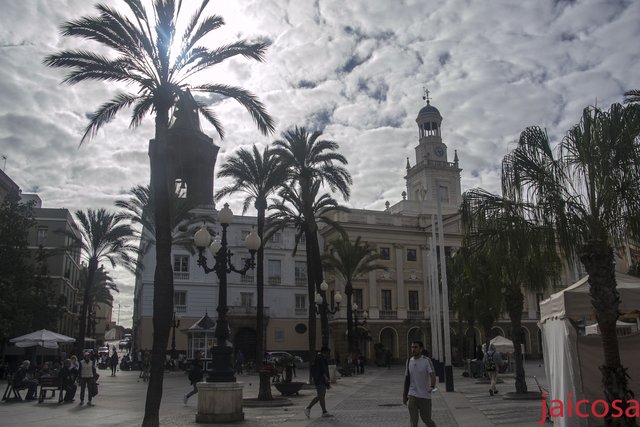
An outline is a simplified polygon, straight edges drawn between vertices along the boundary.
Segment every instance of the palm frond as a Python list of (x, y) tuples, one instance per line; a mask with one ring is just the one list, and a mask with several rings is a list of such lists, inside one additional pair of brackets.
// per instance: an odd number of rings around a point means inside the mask
[(192, 87), (192, 91), (197, 91), (218, 94), (236, 100), (249, 112), (260, 131), (264, 134), (272, 133), (275, 129), (274, 121), (267, 112), (264, 105), (253, 93), (241, 88), (232, 86), (217, 84), (206, 84)]

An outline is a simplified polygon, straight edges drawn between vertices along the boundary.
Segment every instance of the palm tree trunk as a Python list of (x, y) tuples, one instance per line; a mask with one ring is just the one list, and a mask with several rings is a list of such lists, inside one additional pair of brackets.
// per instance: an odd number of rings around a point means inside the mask
[(156, 139), (150, 143), (149, 151), (151, 167), (151, 189), (155, 204), (156, 244), (156, 263), (154, 281), (153, 320), (153, 339), (150, 378), (147, 391), (143, 427), (159, 427), (159, 411), (162, 398), (165, 357), (170, 332), (173, 306), (173, 275), (171, 261), (171, 250), (172, 244), (169, 205), (168, 143), (167, 138), (168, 108), (159, 109), (156, 118)]
[[(318, 239), (316, 230), (311, 235), (312, 240), (311, 245), (311, 259), (314, 265), (314, 276), (315, 288), (314, 293), (317, 292), (321, 293), (320, 286), (323, 280), (323, 276), (320, 252)], [(327, 296), (324, 295), (325, 301), (320, 312), (321, 330), (321, 335), (322, 339), (321, 344), (322, 347), (328, 347), (329, 343), (329, 335), (328, 312), (327, 313), (328, 305)]]
[[(316, 290), (314, 278), (315, 276), (315, 265), (311, 257), (311, 234), (305, 231), (305, 243), (307, 255), (307, 277), (309, 305), (308, 316), (308, 339), (309, 351), (308, 355), (310, 368), (315, 358), (316, 334), (316, 307), (314, 299)], [(309, 369), (309, 383), (312, 384), (312, 370)]]
[[(259, 372), (262, 368), (262, 361), (264, 357), (264, 261), (264, 246), (262, 243), (257, 253), (257, 266), (256, 270), (257, 284), (257, 302), (256, 325), (256, 346), (255, 363)], [(259, 378), (259, 391), (258, 400), (273, 400), (270, 384), (270, 376), (265, 373), (260, 373)], [(261, 200), (256, 202), (255, 206), (258, 214), (257, 220), (258, 234), (262, 242), (264, 243), (263, 239), (265, 223), (266, 201)]]
[[(588, 241), (580, 250), (580, 259), (589, 275), (590, 294), (601, 334), (604, 354), (604, 365), (599, 368), (602, 373), (602, 380), (605, 397), (609, 404), (618, 399), (623, 402), (619, 405), (626, 414), (629, 402), (634, 396), (633, 392), (629, 389), (627, 380), (628, 376), (627, 371), (621, 364), (616, 326), (620, 301), (616, 283), (613, 250), (605, 239)], [(613, 418), (610, 411), (605, 418), (605, 426), (637, 426), (635, 418), (628, 417)]]
[(94, 282), (99, 260), (92, 258), (88, 260), (87, 273), (87, 277), (86, 279), (80, 316), (79, 323), (79, 331), (78, 338), (75, 345), (75, 352), (78, 357), (82, 357), (81, 353), (84, 347), (84, 344), (87, 331), (86, 324), (87, 326), (87, 314), (90, 301), (90, 293)]
[(508, 310), (511, 323), (512, 339), (514, 348), (515, 378), (516, 393), (523, 394), (527, 392), (527, 388), (521, 348), (522, 338), (522, 331), (521, 320), (523, 311), (524, 297), (518, 285), (512, 285), (507, 288), (505, 295), (505, 300)]
[(352, 296), (353, 290), (350, 281), (345, 285), (345, 293), (347, 297), (347, 324), (348, 346), (348, 355), (351, 360), (353, 353), (355, 349), (355, 337), (353, 321), (352, 304)]

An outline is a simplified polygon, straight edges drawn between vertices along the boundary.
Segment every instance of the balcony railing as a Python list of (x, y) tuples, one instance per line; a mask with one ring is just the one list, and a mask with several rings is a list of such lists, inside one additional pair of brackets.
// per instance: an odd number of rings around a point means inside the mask
[(308, 312), (307, 310), (309, 309), (305, 308), (295, 308), (295, 314), (296, 316), (300, 316), (304, 315), (306, 316)]
[(254, 282), (254, 276), (252, 275), (243, 275), (245, 276), (241, 276), (241, 282), (244, 283), (248, 283), (250, 284)]
[(392, 320), (397, 319), (397, 310), (380, 310), (379, 313), (379, 318), (385, 320)]
[(424, 311), (422, 310), (409, 310), (408, 309), (407, 314), (408, 319), (415, 320), (425, 319), (424, 318)]
[(187, 305), (175, 305), (175, 309), (176, 313), (186, 313), (187, 311)]
[(273, 285), (277, 285), (281, 284), (281, 277), (279, 276), (272, 276), (268, 277), (268, 284)]
[[(257, 316), (257, 307), (251, 306), (229, 306), (228, 315), (233, 316), (247, 316), (245, 315), (253, 316)], [(269, 316), (269, 307), (264, 307), (263, 313), (265, 316)]]
[(190, 274), (189, 276), (189, 272), (185, 272), (175, 271), (173, 273), (174, 280), (189, 280)]
[(257, 311), (257, 307), (247, 306), (229, 306), (228, 309), (229, 309), (228, 314), (231, 315), (256, 315)]
[(306, 277), (296, 277), (295, 280), (295, 285), (298, 286), (306, 286), (308, 283), (308, 281)]

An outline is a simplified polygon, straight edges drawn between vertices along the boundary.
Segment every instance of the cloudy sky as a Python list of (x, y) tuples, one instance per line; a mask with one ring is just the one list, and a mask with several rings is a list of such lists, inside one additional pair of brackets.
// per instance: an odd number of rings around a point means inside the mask
[[(323, 130), (326, 138), (339, 142), (355, 181), (348, 205), (359, 208), (383, 209), (385, 201), (397, 202), (404, 187), (405, 157), (415, 163), (413, 148), (417, 143), (416, 114), (423, 104), (422, 89), (426, 85), (443, 117), (443, 136), (451, 157), (454, 149), (459, 153), (463, 189), (478, 187), (498, 191), (500, 161), (526, 126), (541, 125), (555, 141), (579, 120), (582, 108), (594, 104), (606, 108), (613, 102), (621, 102), (626, 89), (640, 89), (640, 2), (631, 0), (347, 0), (238, 0), (210, 2), (209, 12), (222, 15), (228, 24), (207, 41), (213, 46), (244, 38), (271, 41), (265, 64), (234, 59), (209, 73), (208, 81), (240, 85), (258, 94), (278, 123), (275, 136), (262, 137), (243, 108), (230, 101), (217, 101), (214, 106), (228, 134), (222, 142), (209, 126), (203, 128), (221, 147), (218, 164), (240, 147), (268, 143), (294, 124)], [(60, 38), (59, 24), (93, 12), (93, 2), (85, 0), (0, 0), (0, 153), (8, 158), (0, 166), (26, 192), (38, 192), (45, 207), (65, 207), (72, 210), (113, 206), (133, 185), (149, 183), (147, 145), (153, 131), (151, 118), (136, 130), (128, 129), (128, 111), (106, 126), (93, 140), (78, 147), (88, 114), (114, 94), (114, 86), (92, 82), (74, 86), (60, 85), (64, 72), (43, 67), (42, 57), (64, 48), (81, 47), (93, 49), (96, 45)], [(121, 305), (121, 323), (131, 324), (133, 278), (116, 271), (123, 292), (115, 298)], [(232, 210), (241, 211), (240, 199), (231, 199)], [(122, 2), (107, 0), (103, 2), (122, 7)]]

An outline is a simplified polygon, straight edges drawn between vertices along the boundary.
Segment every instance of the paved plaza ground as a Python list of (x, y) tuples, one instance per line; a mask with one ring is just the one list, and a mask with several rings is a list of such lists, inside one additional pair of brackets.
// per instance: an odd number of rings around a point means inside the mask
[[(285, 423), (287, 427), (358, 426), (409, 426), (408, 409), (402, 404), (403, 366), (394, 366), (389, 370), (382, 368), (368, 368), (364, 375), (339, 379), (327, 393), (327, 406), (334, 418), (321, 418), (319, 404), (314, 407), (309, 420), (303, 415), (303, 409), (315, 394), (313, 389), (303, 389), (298, 396), (290, 398), (293, 404), (287, 407), (259, 408), (244, 407), (245, 421), (230, 426), (279, 426)], [(94, 406), (79, 406), (79, 391), (73, 404), (57, 404), (57, 398), (45, 400), (41, 405), (36, 402), (4, 402), (0, 404), (0, 426), (68, 426), (140, 426), (143, 416), (147, 384), (138, 379), (138, 372), (118, 372), (117, 377), (110, 377), (107, 371), (100, 371), (102, 375), (100, 379), (99, 395), (94, 398)], [(504, 400), (501, 396), (489, 397), (488, 384), (478, 384), (477, 380), (463, 377), (461, 369), (454, 369), (456, 392), (444, 392), (444, 384), (439, 384), (439, 391), (433, 395), (433, 418), (439, 427), (479, 427), (492, 426), (535, 427), (540, 416), (540, 402)], [(189, 386), (187, 376), (179, 371), (165, 374), (163, 399), (161, 409), (161, 426), (196, 426), (197, 396), (193, 396), (185, 406), (182, 399)], [(258, 397), (258, 375), (246, 374), (237, 378), (245, 384), (244, 398)], [(544, 382), (544, 369), (535, 362), (528, 362), (526, 366), (527, 380), (530, 390), (538, 390), (531, 376), (535, 375)], [(514, 391), (513, 376), (503, 375), (504, 383), (499, 386), (500, 392)], [(306, 378), (306, 371), (298, 370), (298, 380)], [(280, 394), (273, 388), (274, 396)]]

